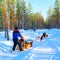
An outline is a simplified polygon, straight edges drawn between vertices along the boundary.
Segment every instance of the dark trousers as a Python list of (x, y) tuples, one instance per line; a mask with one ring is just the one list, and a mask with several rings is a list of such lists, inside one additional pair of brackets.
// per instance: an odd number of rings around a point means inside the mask
[(19, 40), (13, 39), (14, 44), (12, 49), (14, 52), (17, 44), (19, 45), (19, 47), (20, 51), (23, 51), (21, 44), (17, 41)]

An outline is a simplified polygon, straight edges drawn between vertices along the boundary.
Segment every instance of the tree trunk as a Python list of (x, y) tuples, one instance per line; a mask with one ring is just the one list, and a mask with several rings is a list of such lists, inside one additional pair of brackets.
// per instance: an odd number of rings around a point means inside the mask
[(22, 29), (24, 29), (24, 11), (22, 9)]
[(6, 10), (6, 0), (4, 0), (4, 5), (3, 9), (4, 7), (3, 13), (4, 17), (4, 21), (5, 33), (5, 39), (6, 37), (8, 41), (9, 39), (8, 28), (7, 21)]

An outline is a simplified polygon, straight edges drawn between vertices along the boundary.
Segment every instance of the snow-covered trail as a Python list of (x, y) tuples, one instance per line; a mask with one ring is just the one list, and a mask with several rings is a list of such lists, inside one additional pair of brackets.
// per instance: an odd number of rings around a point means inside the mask
[[(4, 32), (0, 32), (0, 36), (1, 34), (0, 39), (0, 60), (60, 60), (60, 30), (56, 29), (51, 29), (53, 30), (36, 30), (35, 32), (30, 30), (23, 31), (22, 33), (26, 39), (33, 39), (33, 43), (32, 48), (28, 49), (27, 51), (21, 52), (19, 51), (11, 52), (13, 44), (12, 39), (10, 38), (11, 40), (7, 41), (4, 37)], [(48, 37), (44, 39), (43, 39), (42, 43), (40, 40), (35, 40), (35, 37), (42, 34), (43, 32), (47, 32), (48, 33)], [(10, 34), (10, 36), (11, 38), (12, 34)], [(10, 33), (11, 33), (11, 32), (10, 31)]]
[[(32, 49), (32, 51), (29, 54), (28, 57), (25, 60), (37, 60), (37, 57), (39, 60), (59, 60), (60, 59), (60, 56), (59, 56), (60, 55), (60, 49), (59, 48), (60, 48), (60, 44), (59, 45), (60, 41), (57, 40), (56, 41), (46, 41), (42, 43), (42, 44), (36, 47), (34, 49)], [(57, 42), (56, 44), (55, 42)], [(28, 58), (30, 58), (28, 59)], [(57, 41), (58, 41), (58, 42)]]
[[(25, 57), (21, 59), (23, 60), (38, 60), (36, 59), (41, 60), (59, 60), (60, 58), (60, 46), (59, 42), (60, 42), (59, 40), (52, 40), (54, 41), (48, 40), (44, 40), (46, 41), (38, 42), (40, 41), (35, 41), (36, 45), (37, 46), (34, 46), (30, 51), (26, 51), (30, 53), (28, 53), (24, 56)], [(21, 56), (19, 54), (19, 56), (17, 58)], [(24, 55), (23, 53), (22, 56)], [(20, 59), (22, 58), (18, 58)]]

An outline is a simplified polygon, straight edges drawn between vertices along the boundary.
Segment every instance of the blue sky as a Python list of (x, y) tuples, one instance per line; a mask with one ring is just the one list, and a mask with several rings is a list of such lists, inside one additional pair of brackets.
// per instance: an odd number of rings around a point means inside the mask
[(44, 17), (45, 19), (47, 17), (47, 13), (48, 9), (50, 6), (54, 6), (55, 0), (25, 0), (27, 5), (28, 2), (30, 2), (32, 6), (33, 12), (41, 12), (41, 13)]

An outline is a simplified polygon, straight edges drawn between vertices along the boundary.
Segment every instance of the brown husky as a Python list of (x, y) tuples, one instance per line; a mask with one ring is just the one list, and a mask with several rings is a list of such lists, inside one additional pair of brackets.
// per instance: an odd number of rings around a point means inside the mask
[[(23, 40), (24, 39), (20, 39), (18, 42), (22, 45), (23, 50), (25, 50), (31, 47), (32, 47), (32, 42), (28, 42)], [(19, 46), (18, 47), (17, 45), (16, 50), (19, 50)]]

